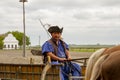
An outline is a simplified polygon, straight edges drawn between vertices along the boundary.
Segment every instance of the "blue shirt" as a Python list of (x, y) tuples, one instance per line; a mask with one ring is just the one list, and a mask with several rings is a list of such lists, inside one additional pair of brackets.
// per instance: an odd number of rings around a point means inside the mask
[[(53, 53), (54, 52), (54, 48), (52, 44), (48, 41), (46, 41), (42, 46), (42, 53), (43, 55), (48, 52), (52, 52)], [(58, 46), (57, 44), (58, 50), (56, 54), (56, 56), (63, 58), (66, 58), (66, 56), (63, 45), (61, 41), (58, 41)], [(69, 49), (68, 45), (65, 43), (64, 42), (66, 49)]]

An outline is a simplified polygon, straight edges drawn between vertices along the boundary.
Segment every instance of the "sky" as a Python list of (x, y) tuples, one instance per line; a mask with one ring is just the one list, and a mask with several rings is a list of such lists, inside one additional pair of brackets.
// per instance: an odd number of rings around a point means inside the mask
[[(119, 44), (120, 42), (120, 0), (28, 0), (28, 2), (25, 2), (25, 20), (25, 31), (27, 36), (30, 37), (31, 45), (41, 45), (47, 40), (50, 38), (48, 35), (45, 29), (49, 27), (47, 24), (51, 25), (52, 26), (56, 25), (60, 27), (60, 28), (64, 27), (62, 35), (64, 41), (69, 44), (83, 45), (94, 44)], [(0, 3), (0, 34), (3, 34), (9, 31), (18, 31), (23, 32), (23, 6), (22, 2), (19, 2), (19, 0), (1, 0)], [(45, 28), (42, 26), (39, 20), (43, 21), (42, 22), (45, 26)]]

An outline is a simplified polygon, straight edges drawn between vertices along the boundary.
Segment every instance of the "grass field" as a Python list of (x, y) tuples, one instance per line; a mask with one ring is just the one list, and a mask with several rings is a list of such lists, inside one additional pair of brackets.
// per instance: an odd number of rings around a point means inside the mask
[(99, 49), (70, 49), (70, 51), (75, 52), (94, 52)]

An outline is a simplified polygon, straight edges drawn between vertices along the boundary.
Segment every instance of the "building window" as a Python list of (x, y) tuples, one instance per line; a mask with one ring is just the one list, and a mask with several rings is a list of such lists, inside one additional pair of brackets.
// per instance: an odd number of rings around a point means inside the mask
[(10, 48), (10, 45), (8, 45), (8, 48)]
[(13, 45), (11, 45), (11, 48), (13, 48)]
[(17, 49), (17, 45), (15, 45), (15, 49)]

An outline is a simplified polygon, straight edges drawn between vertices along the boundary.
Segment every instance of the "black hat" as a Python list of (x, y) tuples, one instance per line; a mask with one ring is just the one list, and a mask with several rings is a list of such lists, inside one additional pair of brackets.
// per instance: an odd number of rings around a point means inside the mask
[(57, 26), (51, 26), (48, 30), (49, 33), (57, 32), (62, 33), (63, 29), (64, 28), (60, 28)]

